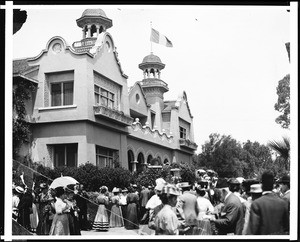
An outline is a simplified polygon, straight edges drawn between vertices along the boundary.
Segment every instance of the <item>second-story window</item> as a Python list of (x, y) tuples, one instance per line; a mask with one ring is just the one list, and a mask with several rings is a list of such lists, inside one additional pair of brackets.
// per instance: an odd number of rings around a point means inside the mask
[(186, 139), (186, 131), (187, 133), (186, 129), (180, 126), (179, 129), (180, 127), (180, 138), (185, 139)]
[(115, 95), (114, 93), (107, 90), (103, 88), (98, 87), (100, 86), (95, 85), (94, 87), (95, 97), (95, 104), (100, 104), (109, 108), (113, 109), (115, 106)]
[(51, 83), (51, 106), (59, 106), (72, 105), (73, 103), (73, 81), (70, 81), (66, 82), (61, 82)]

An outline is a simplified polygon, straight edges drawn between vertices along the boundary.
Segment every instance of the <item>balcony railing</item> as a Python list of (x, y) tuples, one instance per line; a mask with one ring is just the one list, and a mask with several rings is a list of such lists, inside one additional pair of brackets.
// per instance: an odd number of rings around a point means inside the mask
[(152, 87), (152, 86), (155, 87), (161, 87), (167, 90), (169, 90), (168, 85), (168, 84), (161, 80), (157, 78), (145, 78), (147, 79), (142, 79), (144, 80), (139, 83), (143, 86)]
[(120, 111), (106, 107), (107, 106), (98, 105), (96, 106), (94, 106), (94, 113), (96, 116), (100, 116), (106, 118), (107, 118), (115, 122), (122, 124), (126, 126), (130, 126), (133, 122), (133, 118), (124, 114), (122, 111)]
[(179, 138), (179, 142), (180, 146), (191, 149), (196, 150), (198, 146), (197, 144), (187, 139), (185, 139), (181, 138), (180, 140)]

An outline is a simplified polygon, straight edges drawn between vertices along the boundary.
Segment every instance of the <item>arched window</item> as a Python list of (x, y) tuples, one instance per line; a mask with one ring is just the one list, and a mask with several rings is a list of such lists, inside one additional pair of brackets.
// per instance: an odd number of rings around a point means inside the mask
[(145, 164), (144, 166), (144, 164), (145, 162), (143, 153), (140, 152), (138, 155), (137, 162), (138, 160), (137, 167), (137, 172), (139, 173), (143, 171), (144, 169)]
[[(95, 25), (92, 25), (91, 28), (91, 37), (97, 37), (96, 34), (97, 36), (97, 29)], [(94, 35), (95, 33), (95, 36)]]
[(132, 161), (134, 161), (134, 154), (132, 150), (128, 150), (127, 154), (128, 152), (128, 170), (133, 171), (133, 168)]
[(169, 162), (167, 158), (164, 160), (164, 165), (169, 165)]
[(151, 164), (152, 159), (153, 159), (152, 155), (148, 155), (147, 162), (147, 164)]
[(99, 31), (99, 33), (102, 33), (104, 30), (103, 26), (101, 24)]
[(158, 157), (156, 158), (158, 163), (158, 165), (162, 165), (162, 161), (160, 156), (156, 156)]

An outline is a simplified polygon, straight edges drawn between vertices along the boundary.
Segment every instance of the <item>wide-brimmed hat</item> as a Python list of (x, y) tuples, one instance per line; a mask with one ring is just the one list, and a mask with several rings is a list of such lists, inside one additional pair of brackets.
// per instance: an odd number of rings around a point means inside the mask
[(289, 175), (285, 175), (281, 177), (278, 181), (278, 183), (290, 183), (290, 176)]
[(155, 186), (155, 190), (162, 191), (162, 190), (165, 185), (166, 184), (160, 183)]
[(192, 186), (187, 182), (181, 182), (181, 184), (180, 182), (178, 186), (181, 188), (188, 187)]
[(236, 180), (239, 180), (237, 181), (241, 184), (245, 179), (242, 177), (237, 177)]
[(155, 180), (156, 184), (155, 188), (153, 189), (160, 191), (162, 191), (162, 188), (166, 185), (166, 181), (162, 178), (159, 178)]
[(238, 179), (234, 178), (230, 178), (229, 180), (228, 178), (228, 182), (227, 180), (228, 184), (233, 185), (239, 185), (240, 183)]
[(252, 184), (250, 187), (250, 193), (262, 193), (263, 192), (262, 189), (262, 184), (258, 183), (260, 184)]
[(47, 184), (45, 183), (41, 183), (40, 186), (40, 188), (47, 188)]
[(119, 188), (114, 187), (112, 191), (112, 193), (119, 193), (120, 192)]
[(108, 191), (108, 187), (106, 186), (101, 186), (99, 190), (101, 191), (104, 190)]
[(17, 192), (22, 194), (23, 193), (25, 192), (24, 188), (20, 186), (16, 186), (18, 187), (15, 187), (15, 191), (17, 191)]
[(133, 188), (137, 188), (137, 185), (135, 184), (132, 185)]
[(171, 184), (168, 184), (164, 186), (162, 190), (162, 194), (173, 195), (178, 196), (180, 195), (180, 191), (179, 188), (178, 188), (175, 186)]
[(122, 193), (127, 192), (129, 191), (125, 188), (125, 189), (122, 190)]

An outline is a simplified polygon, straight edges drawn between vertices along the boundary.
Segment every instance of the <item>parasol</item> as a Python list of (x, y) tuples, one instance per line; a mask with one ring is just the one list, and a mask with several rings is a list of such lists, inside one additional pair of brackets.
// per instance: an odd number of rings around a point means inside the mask
[(79, 183), (77, 180), (69, 176), (62, 176), (60, 177), (59, 177), (55, 179), (54, 179), (49, 188), (55, 189), (57, 187), (61, 187), (59, 186), (65, 187), (69, 185), (71, 185)]

